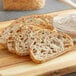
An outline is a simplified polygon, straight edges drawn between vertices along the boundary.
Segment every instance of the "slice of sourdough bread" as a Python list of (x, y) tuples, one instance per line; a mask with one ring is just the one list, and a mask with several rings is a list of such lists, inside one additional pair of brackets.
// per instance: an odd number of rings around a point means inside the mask
[(14, 40), (15, 47), (14, 45), (15, 49), (14, 50), (17, 55), (24, 56), (29, 55), (29, 48), (31, 41), (29, 40), (30, 34), (31, 33), (33, 29), (36, 29), (32, 26), (34, 25), (27, 25), (29, 26), (24, 26), (21, 28), (21, 32), (20, 30), (17, 34), (16, 32), (13, 36)]
[[(27, 55), (28, 54), (27, 47), (28, 46), (28, 42), (27, 42), (29, 34), (31, 31), (30, 27), (29, 27), (29, 30), (27, 26), (23, 26), (22, 28), (19, 28), (19, 30), (11, 35), (10, 35), (10, 37), (7, 39), (7, 47), (9, 51), (10, 51), (11, 53), (17, 53), (18, 55)], [(24, 45), (24, 42), (27, 43), (27, 44)], [(22, 47), (22, 46), (24, 46)], [(25, 47), (26, 47), (26, 48)], [(25, 48), (25, 49), (24, 49)]]
[(4, 47), (8, 47), (6, 45), (7, 40), (10, 36), (11, 35), (16, 32), (17, 32), (19, 28), (23, 26), (23, 22), (19, 19), (16, 20), (10, 25), (3, 30), (0, 34), (0, 44), (4, 46)]
[(45, 36), (43, 32), (41, 36), (42, 37), (41, 39), (39, 35), (38, 38), (34, 40), (35, 41), (31, 44), (30, 49), (30, 56), (32, 60), (36, 63), (42, 63), (47, 61), (62, 54), (63, 54), (68, 51), (71, 50), (71, 49), (73, 45), (73, 41), (72, 40), (67, 34), (63, 33), (59, 33), (51, 36), (49, 35), (50, 36)]

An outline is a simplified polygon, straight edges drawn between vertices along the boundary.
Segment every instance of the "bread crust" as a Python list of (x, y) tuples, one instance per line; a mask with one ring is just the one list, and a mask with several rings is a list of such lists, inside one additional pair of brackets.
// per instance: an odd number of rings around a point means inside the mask
[(4, 10), (34, 10), (38, 9), (43, 8), (45, 4), (45, 0), (3, 0), (4, 8)]

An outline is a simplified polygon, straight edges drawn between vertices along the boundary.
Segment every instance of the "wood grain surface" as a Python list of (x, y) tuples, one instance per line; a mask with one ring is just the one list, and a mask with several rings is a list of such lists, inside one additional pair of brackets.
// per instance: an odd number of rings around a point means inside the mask
[[(9, 53), (7, 49), (4, 49), (0, 50), (0, 76), (50, 76), (48, 75), (53, 76), (60, 76), (64, 74), (72, 72), (76, 72), (76, 43), (74, 43), (74, 45), (73, 49), (66, 53), (56, 58), (42, 64), (36, 64), (33, 62), (31, 60), (29, 56), (23, 57), (21, 57), (11, 53)], [(14, 20), (11, 21), (1, 22), (0, 23), (0, 29), (2, 29), (6, 27), (11, 24)], [(72, 9), (74, 10), (68, 10), (54, 13), (48, 13), (53, 17), (58, 14), (67, 12), (71, 12), (72, 11), (72, 12), (76, 11), (76, 10)]]

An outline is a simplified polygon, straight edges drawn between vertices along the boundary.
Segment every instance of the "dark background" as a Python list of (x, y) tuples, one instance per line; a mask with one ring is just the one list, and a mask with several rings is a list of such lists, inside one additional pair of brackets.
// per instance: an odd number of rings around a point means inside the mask
[[(36, 14), (48, 13), (57, 11), (61, 10), (70, 9), (71, 7), (60, 2), (56, 0), (46, 0), (46, 4), (44, 8), (39, 10), (29, 11), (4, 11), (3, 9), (3, 5), (2, 0), (0, 0), (0, 21), (7, 21), (8, 20), (17, 18), (23, 16), (27, 15)], [(76, 73), (71, 73), (69, 74), (63, 76), (76, 76)]]

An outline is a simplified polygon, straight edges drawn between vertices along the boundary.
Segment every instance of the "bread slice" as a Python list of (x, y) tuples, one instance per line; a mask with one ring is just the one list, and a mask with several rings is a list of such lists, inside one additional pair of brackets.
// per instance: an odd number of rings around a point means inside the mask
[(38, 38), (34, 40), (35, 41), (31, 44), (30, 49), (30, 56), (32, 60), (36, 63), (42, 63), (52, 59), (53, 58), (58, 56), (70, 50), (71, 50), (72, 46), (73, 46), (73, 42), (71, 38), (69, 38), (71, 37), (64, 33), (58, 33), (51, 36), (49, 35), (50, 36), (45, 35), (42, 33), (41, 37), (42, 37), (41, 39), (39, 35)]
[[(26, 40), (27, 39), (27, 35), (29, 35), (29, 34), (26, 29), (26, 26), (22, 26), (24, 27), (18, 29), (18, 31), (9, 36), (9, 38), (7, 40), (7, 46), (8, 50), (12, 53), (17, 53), (15, 52), (20, 51), (16, 54), (19, 54), (20, 52), (23, 53), (21, 52), (25, 50), (20, 48), (22, 47), (20, 46), (23, 46), (23, 44), (21, 44), (24, 40), (25, 39)], [(26, 48), (25, 51), (26, 52)], [(22, 29), (23, 28), (25, 29)], [(29, 32), (29, 29), (28, 30)], [(27, 46), (27, 45), (26, 44), (26, 46)], [(25, 53), (25, 54), (26, 54), (27, 53)]]
[(10, 36), (11, 35), (16, 32), (17, 32), (19, 28), (23, 26), (23, 21), (22, 23), (21, 19), (18, 19), (15, 21), (10, 25), (3, 30), (0, 34), (0, 44), (4, 46), (4, 47), (8, 47), (6, 46), (7, 40)]
[[(13, 35), (15, 47), (14, 45), (15, 48), (14, 51), (17, 55), (24, 56), (29, 55), (29, 49), (28, 51), (31, 41), (29, 39), (30, 32), (31, 32), (33, 28), (33, 24), (31, 27), (31, 25), (29, 26), (24, 26), (20, 29), (22, 30), (17, 33)], [(12, 45), (13, 45), (13, 44), (12, 43)]]
[[(26, 30), (26, 27), (27, 27), (31, 25), (33, 26), (34, 25), (34, 26), (39, 26), (40, 28), (47, 28), (47, 29), (50, 29), (52, 32), (56, 32), (56, 29), (51, 25), (51, 17), (47, 15), (31, 15), (31, 16), (25, 16), (25, 17), (22, 17), (18, 19), (17, 21), (20, 21), (22, 25), (22, 26), (17, 29), (18, 30), (18, 32), (13, 32), (12, 35), (10, 33), (9, 38), (7, 39), (7, 47), (8, 47), (8, 49), (10, 52), (15, 52), (15, 49), (13, 45), (14, 45), (14, 40), (13, 40), (15, 38), (15, 40), (16, 40), (16, 38), (18, 38), (16, 35), (18, 35), (19, 36), (19, 34), (23, 33), (23, 27), (25, 29), (24, 31)], [(11, 37), (14, 35), (14, 38)], [(9, 47), (11, 44), (12, 48), (11, 47)], [(19, 27), (20, 25), (18, 25)], [(20, 29), (21, 31), (19, 31)], [(16, 52), (17, 52), (17, 49)], [(15, 25), (17, 25), (15, 24)], [(19, 32), (21, 32), (19, 33)], [(21, 54), (21, 55), (23, 55)], [(22, 30), (21, 30), (22, 29)], [(16, 36), (16, 37), (15, 37)], [(16, 42), (16, 41), (15, 41)], [(16, 44), (15, 44), (16, 45)], [(17, 47), (16, 47), (17, 48)]]

